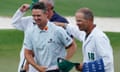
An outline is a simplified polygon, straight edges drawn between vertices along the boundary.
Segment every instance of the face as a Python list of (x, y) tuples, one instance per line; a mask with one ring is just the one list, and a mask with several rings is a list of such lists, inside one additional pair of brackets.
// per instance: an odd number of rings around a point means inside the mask
[(88, 25), (88, 20), (84, 19), (84, 14), (79, 12), (78, 11), (75, 15), (76, 21), (78, 27), (81, 31), (85, 31), (87, 29)]
[(48, 19), (51, 19), (52, 15), (53, 17), (53, 12), (52, 7), (49, 3), (47, 6), (48, 15)]
[(51, 19), (52, 15), (53, 17), (53, 12), (52, 7), (53, 7), (49, 2), (48, 4), (48, 0), (39, 0), (39, 2), (42, 2), (46, 5), (48, 13), (48, 19)]
[(33, 9), (32, 12), (33, 19), (35, 20), (36, 24), (40, 25), (39, 26), (47, 23), (47, 13), (44, 13), (43, 10), (37, 9)]

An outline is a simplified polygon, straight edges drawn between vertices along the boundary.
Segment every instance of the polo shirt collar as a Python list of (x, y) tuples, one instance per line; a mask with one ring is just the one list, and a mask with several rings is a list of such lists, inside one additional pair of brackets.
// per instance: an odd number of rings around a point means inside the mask
[(47, 32), (49, 28), (49, 22), (50, 24), (49, 20), (46, 25), (42, 31), (36, 24), (38, 32)]

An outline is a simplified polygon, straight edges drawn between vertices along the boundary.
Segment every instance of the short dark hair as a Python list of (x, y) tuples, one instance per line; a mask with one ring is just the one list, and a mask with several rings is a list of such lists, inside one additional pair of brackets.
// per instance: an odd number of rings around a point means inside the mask
[(92, 12), (89, 8), (81, 8), (76, 12), (80, 12), (84, 14), (85, 16), (83, 17), (87, 20), (89, 19), (93, 20), (94, 16)]
[(42, 9), (44, 13), (47, 11), (47, 8), (43, 2), (38, 2), (34, 4), (33, 5), (32, 9)]

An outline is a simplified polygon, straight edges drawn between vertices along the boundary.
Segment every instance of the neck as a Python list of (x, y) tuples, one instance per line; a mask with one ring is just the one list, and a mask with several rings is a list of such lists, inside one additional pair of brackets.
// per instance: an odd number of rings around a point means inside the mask
[(48, 21), (47, 21), (43, 23), (39, 25), (38, 26), (42, 31), (46, 26)]
[(88, 36), (92, 31), (96, 25), (93, 24), (92, 23), (86, 31), (86, 35)]

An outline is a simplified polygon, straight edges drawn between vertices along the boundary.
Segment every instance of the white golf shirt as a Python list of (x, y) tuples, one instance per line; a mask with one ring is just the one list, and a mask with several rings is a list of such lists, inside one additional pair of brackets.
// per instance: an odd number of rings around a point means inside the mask
[(28, 29), (25, 34), (24, 44), (25, 48), (26, 48), (33, 51), (34, 52), (37, 63), (38, 64), (41, 66), (46, 66), (48, 67), (47, 71), (48, 70), (52, 69), (53, 66), (55, 69), (55, 65), (57, 68), (57, 58), (60, 57), (65, 58), (66, 54), (66, 50), (65, 47), (68, 47), (72, 42), (72, 38), (69, 37), (66, 32), (63, 28), (57, 26), (51, 22), (48, 22), (47, 25), (48, 29), (46, 30), (41, 30), (37, 25), (33, 26), (33, 28), (32, 29)]
[(102, 58), (104, 63), (105, 72), (114, 72), (114, 68), (113, 57), (113, 53), (112, 48), (110, 44), (110, 42), (107, 36), (101, 31), (95, 27), (88, 37), (87, 38), (86, 40), (85, 37), (85, 33), (81, 31), (80, 32), (76, 26), (72, 26), (68, 25), (67, 27), (67, 31), (73, 35), (74, 37), (83, 42), (82, 50), (83, 54), (83, 62), (89, 62), (94, 61), (98, 59)]

